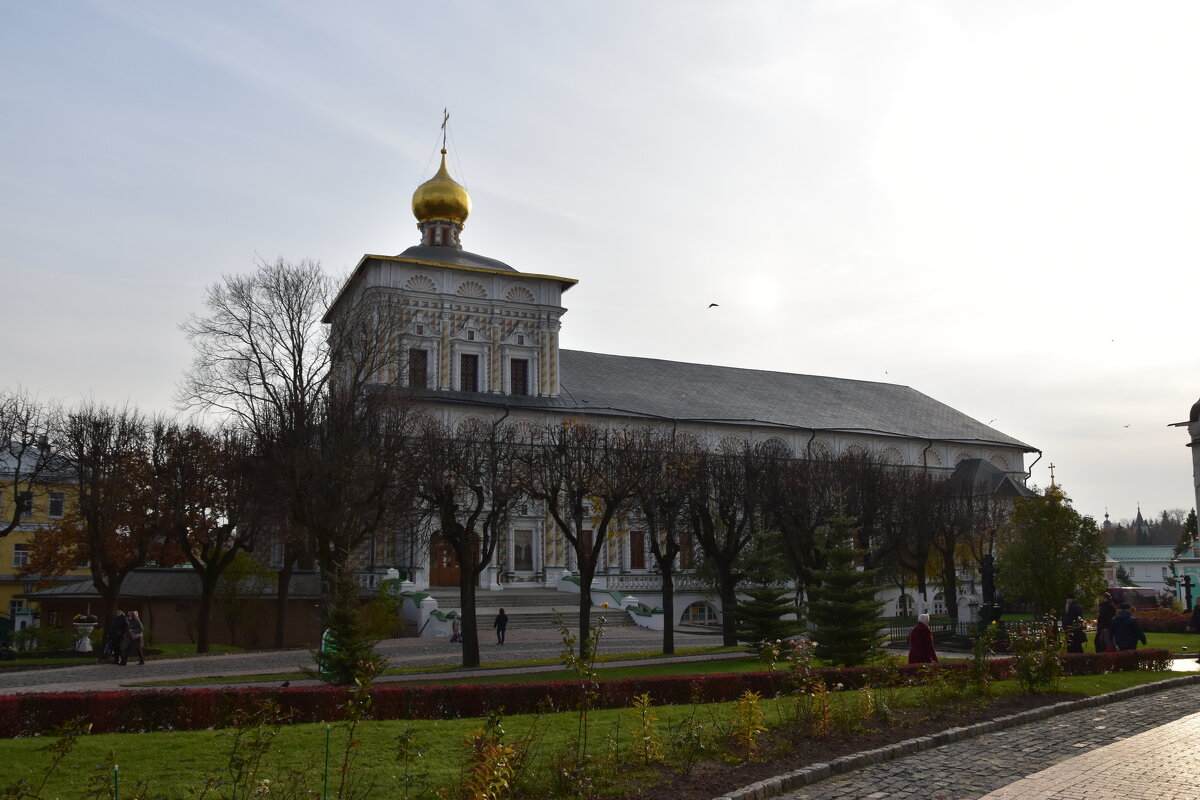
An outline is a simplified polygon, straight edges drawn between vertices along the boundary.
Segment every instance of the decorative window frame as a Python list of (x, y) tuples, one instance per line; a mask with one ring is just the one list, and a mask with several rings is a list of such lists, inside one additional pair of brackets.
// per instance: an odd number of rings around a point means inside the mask
[(478, 385), (473, 391), (482, 393), (488, 392), (491, 385), (490, 376), (490, 362), (487, 343), (477, 340), (472, 342), (460, 341), (453, 344), (451, 348), (451, 386), (458, 391), (471, 391), (462, 387), (462, 355), (475, 355), (478, 360)]
[(405, 339), (401, 352), (402, 365), (401, 374), (404, 387), (413, 387), (411, 379), (409, 354), (411, 350), (418, 350), (426, 352), (426, 389), (438, 389), (438, 364), (439, 348), (438, 339), (431, 337), (410, 337)]

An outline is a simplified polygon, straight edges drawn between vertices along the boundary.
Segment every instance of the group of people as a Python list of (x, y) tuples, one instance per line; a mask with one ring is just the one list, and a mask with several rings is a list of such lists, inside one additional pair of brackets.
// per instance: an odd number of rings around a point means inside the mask
[[(504, 609), (500, 609), (498, 614), (494, 621), (493, 626), (497, 636), (497, 644), (502, 646), (505, 642), (508, 619)], [(456, 613), (452, 619), (451, 624), (451, 643), (460, 643), (463, 641), (461, 615)]]
[(119, 608), (110, 625), (106, 629), (101, 661), (111, 659), (111, 663), (125, 666), (131, 656), (136, 656), (140, 665), (145, 664), (143, 645), (144, 627), (136, 610), (132, 610), (127, 614)]
[[(1118, 606), (1106, 591), (1100, 595), (1097, 615), (1094, 648), (1097, 653), (1106, 652), (1135, 650), (1138, 644), (1146, 645), (1147, 641), (1145, 633), (1137, 619), (1133, 616), (1130, 603), (1124, 601)], [(1083, 609), (1074, 596), (1068, 596), (1062, 624), (1067, 637), (1067, 653), (1082, 653), (1086, 637)]]
[[(1118, 608), (1109, 593), (1105, 592), (1100, 597), (1097, 619), (1097, 628), (1094, 643), (1096, 653), (1135, 649), (1140, 642), (1144, 646), (1147, 642), (1146, 635), (1137, 619), (1132, 615), (1130, 603), (1121, 603)], [(908, 637), (908, 663), (930, 663), (938, 660), (928, 614), (920, 614)], [(1083, 608), (1073, 595), (1068, 596), (1062, 622), (1062, 628), (1066, 636), (1068, 653), (1082, 653), (1087, 639)], [(1193, 613), (1194, 630), (1200, 631), (1200, 613)]]

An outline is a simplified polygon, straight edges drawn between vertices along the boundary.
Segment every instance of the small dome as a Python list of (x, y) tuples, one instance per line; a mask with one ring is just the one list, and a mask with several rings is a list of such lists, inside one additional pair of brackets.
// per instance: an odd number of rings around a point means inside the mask
[(460, 225), (464, 224), (470, 212), (470, 199), (466, 189), (451, 178), (446, 167), (446, 149), (442, 148), (441, 166), (435, 176), (418, 187), (414, 193), (412, 201), (412, 210), (418, 222), (422, 223), (434, 219), (447, 219)]

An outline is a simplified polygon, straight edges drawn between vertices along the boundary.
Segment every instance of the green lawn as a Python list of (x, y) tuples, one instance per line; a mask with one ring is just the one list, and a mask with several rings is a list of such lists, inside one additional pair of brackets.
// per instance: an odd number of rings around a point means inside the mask
[[(29, 798), (85, 798), (89, 779), (110, 782), (113, 761), (118, 764), (123, 796), (185, 798), (192, 789), (201, 797), (206, 779), (230, 778), (231, 754), (245, 757), (254, 751), (256, 741), (270, 743), (270, 751), (254, 776), (254, 784), (265, 778), (273, 783), (272, 795), (299, 796), (284, 789), (291, 776), (313, 791), (321, 791), (327, 729), (322, 723), (281, 727), (276, 737), (253, 736), (237, 739), (234, 730), (82, 736), (43, 789), (25, 796)], [(457, 786), (467, 751), (462, 744), (471, 732), (488, 724), (482, 719), (426, 721), (385, 721), (361, 723), (354, 737), (361, 743), (352, 773), (363, 789), (372, 787), (372, 791), (354, 796), (359, 800), (404, 798), (404, 776), (422, 772), (427, 786)], [(528, 795), (556, 796), (553, 765), (572, 752), (580, 727), (576, 713), (512, 716), (499, 720), (508, 744), (532, 734), (537, 742), (521, 775)], [(709, 745), (727, 738), (733, 703), (698, 706), (666, 706), (652, 708), (657, 733), (700, 729)], [(639, 720), (630, 709), (591, 712), (590, 737), (597, 764), (623, 752), (627, 758)], [(50, 761), (49, 738), (6, 740), (0, 766), (0, 790), (23, 777), (38, 786)], [(1134, 672), (1064, 679), (1061, 691), (1091, 696), (1176, 676), (1172, 673)], [(344, 723), (327, 726), (330, 740), (330, 796), (336, 793), (335, 784), (348, 736)], [(931, 707), (931, 694), (921, 687), (886, 691), (890, 707)], [(852, 704), (862, 701), (859, 691), (834, 694), (834, 719), (853, 717)], [(761, 702), (767, 725), (775, 725), (789, 712), (788, 702), (769, 699)], [(409, 772), (398, 757), (398, 736), (412, 735), (421, 757), (410, 760)], [(614, 776), (638, 779), (638, 767), (626, 763), (612, 768)], [(996, 694), (1017, 693), (1017, 687), (1010, 681), (992, 685)], [(230, 786), (213, 791), (213, 797), (235, 795)]]
[[(56, 666), (81, 666), (93, 663), (98, 659), (99, 653), (90, 656), (82, 657), (22, 657), (9, 661), (0, 661), (0, 671), (7, 669), (21, 669), (31, 667)], [(161, 651), (146, 657), (150, 660), (191, 656), (196, 656), (195, 644), (170, 644), (168, 645), (157, 645), (150, 649)], [(215, 644), (210, 647), (210, 654), (235, 653), (245, 652), (244, 648)]]

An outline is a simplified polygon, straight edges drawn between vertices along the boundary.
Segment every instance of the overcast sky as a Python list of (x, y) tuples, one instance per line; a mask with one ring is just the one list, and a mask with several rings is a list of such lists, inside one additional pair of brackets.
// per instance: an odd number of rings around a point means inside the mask
[(442, 109), (449, 106), (453, 174), (473, 196), (463, 246), (523, 270), (579, 279), (565, 299), (563, 347), (906, 384), (1042, 450), (1030, 483), (1046, 486), (1049, 463), (1081, 512), (1118, 519), (1194, 505), (1187, 435), (1176, 427), (1200, 394), (1195, 226), (1200, 216), (1200, 4), (1193, 2), (612, 2), (185, 2), (181, 0), (28, 3), (0, 1), (0, 264), (7, 317), (0, 385), (74, 403), (84, 396), (167, 411), (191, 351), (177, 324), (202, 307), (205, 288), (227, 274), (251, 271), (256, 258), (317, 259), (331, 274), (344, 275), (364, 253), (396, 254), (419, 240), (409, 206), (413, 189), (435, 171)]

